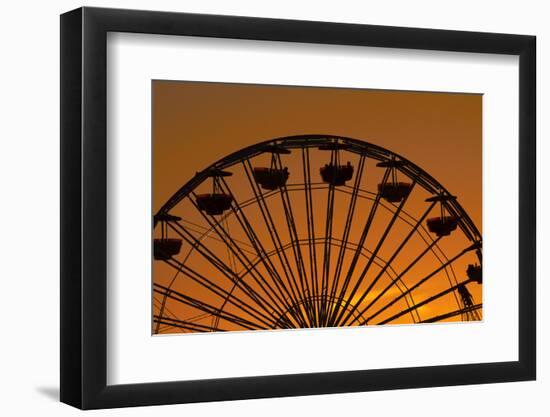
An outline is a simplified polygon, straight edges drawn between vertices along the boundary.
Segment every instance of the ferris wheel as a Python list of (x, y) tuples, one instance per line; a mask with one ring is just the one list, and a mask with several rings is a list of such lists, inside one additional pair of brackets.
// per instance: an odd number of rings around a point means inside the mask
[(171, 196), (154, 216), (153, 334), (174, 333), (360, 326), (481, 319), (482, 241), (480, 232), (458, 201), (460, 197), (452, 194), (420, 167), (391, 151), (365, 141), (337, 136), (313, 134), (270, 139), (234, 152), (199, 172)]

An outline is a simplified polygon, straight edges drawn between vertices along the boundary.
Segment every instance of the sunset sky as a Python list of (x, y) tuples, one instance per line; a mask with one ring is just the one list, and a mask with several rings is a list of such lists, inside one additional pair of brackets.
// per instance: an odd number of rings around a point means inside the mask
[[(349, 137), (372, 143), (397, 153), (424, 169), (455, 196), (478, 228), (482, 232), (482, 95), (328, 88), (189, 82), (154, 81), (152, 86), (153, 102), (153, 212), (157, 211), (178, 189), (200, 171), (219, 159), (235, 151), (255, 143), (278, 137), (305, 134), (323, 134)], [(174, 270), (160, 262), (154, 262), (153, 281), (166, 285), (173, 280)], [(464, 246), (464, 240), (448, 238), (442, 249), (450, 257)], [(180, 275), (174, 282), (174, 288), (183, 293), (193, 293), (201, 297), (201, 290), (188, 285)], [(406, 204), (412, 214), (419, 215), (425, 202), (422, 194)], [(465, 267), (476, 259), (470, 257), (455, 266), (459, 281), (465, 278)], [(178, 304), (168, 301), (172, 313), (178, 317), (192, 314), (183, 307), (178, 313)], [(467, 286), (477, 303), (481, 301), (481, 285)], [(425, 262), (417, 272), (417, 278), (438, 264)], [(347, 204), (343, 203), (335, 209), (335, 217), (345, 217)], [(425, 315), (430, 316), (449, 307), (440, 303)], [(295, 155), (286, 159), (291, 172), (299, 172), (292, 159)], [(425, 297), (442, 287), (434, 285), (423, 290)], [(185, 217), (187, 208), (174, 208), (174, 213)], [(370, 173), (373, 185), (382, 177), (379, 172), (377, 179)], [(396, 268), (406, 266), (406, 260), (395, 263)], [(373, 232), (384, 228), (381, 219)], [(202, 268), (200, 259), (195, 259), (195, 268)], [(411, 251), (422, 246), (419, 242), (412, 245)], [(315, 158), (326, 158), (323, 153), (316, 154)], [(387, 254), (393, 245), (389, 240)], [(376, 172), (368, 166), (367, 173)], [(158, 299), (154, 309), (158, 313)], [(297, 209), (303, 203), (295, 202)], [(210, 192), (205, 187), (200, 192)], [(235, 184), (237, 190), (243, 184)], [(238, 175), (232, 180), (238, 182)]]

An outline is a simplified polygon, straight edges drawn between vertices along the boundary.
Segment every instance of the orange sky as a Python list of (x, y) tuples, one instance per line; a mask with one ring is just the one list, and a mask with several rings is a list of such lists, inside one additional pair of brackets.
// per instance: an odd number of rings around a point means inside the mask
[[(366, 141), (383, 147), (403, 156), (421, 167), (455, 195), (480, 231), (482, 214), (482, 95), (390, 91), (353, 89), (274, 86), (193, 82), (153, 81), (153, 212), (157, 211), (166, 200), (195, 174), (220, 158), (251, 144), (277, 137), (313, 133), (340, 135)], [(174, 275), (172, 270), (159, 262), (154, 263), (154, 281), (166, 284)], [(443, 249), (451, 255), (461, 248), (462, 242), (456, 239)], [(178, 278), (176, 283), (182, 291), (201, 292)], [(481, 286), (468, 286), (477, 302), (481, 302)], [(407, 203), (413, 212), (424, 204), (423, 197)], [(427, 272), (431, 266), (426, 264), (417, 273)], [(340, 209), (344, 217), (346, 212), (344, 202)], [(294, 167), (292, 159), (288, 158), (289, 169)], [(374, 228), (382, 230), (382, 222)], [(468, 261), (456, 267), (464, 268)], [(171, 310), (179, 308), (174, 303)], [(202, 264), (196, 259), (197, 268)]]

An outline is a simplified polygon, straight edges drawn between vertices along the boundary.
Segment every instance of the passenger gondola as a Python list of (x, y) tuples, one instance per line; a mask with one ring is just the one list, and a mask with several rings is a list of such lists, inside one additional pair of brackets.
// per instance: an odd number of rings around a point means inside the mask
[(221, 215), (225, 211), (230, 209), (233, 199), (231, 195), (223, 193), (210, 193), (208, 194), (203, 194), (197, 195), (196, 201), (199, 209), (205, 212), (209, 215)]
[(334, 186), (340, 186), (345, 185), (346, 182), (352, 179), (353, 175), (353, 167), (348, 161), (346, 165), (327, 164), (319, 170), (323, 181), (324, 182)]
[(427, 227), (430, 232), (435, 234), (439, 237), (451, 235), (449, 234), (456, 229), (458, 225), (457, 219), (453, 216), (443, 216), (441, 217), (437, 217), (431, 218), (427, 220)]

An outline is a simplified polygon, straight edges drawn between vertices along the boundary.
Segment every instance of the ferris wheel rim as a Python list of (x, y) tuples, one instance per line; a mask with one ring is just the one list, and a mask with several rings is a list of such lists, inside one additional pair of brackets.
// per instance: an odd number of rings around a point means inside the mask
[[(265, 147), (274, 143), (278, 146), (289, 148), (312, 148), (334, 140), (339, 140), (350, 143), (360, 148), (361, 152), (350, 149), (345, 150), (353, 153), (362, 154), (379, 161), (389, 161), (390, 157), (383, 157), (384, 153), (405, 163), (406, 166), (417, 174), (413, 176), (410, 171), (400, 171), (409, 178), (417, 180), (420, 186), (434, 194), (438, 192), (443, 195), (452, 196), (450, 192), (437, 180), (427, 172), (413, 162), (399, 154), (379, 145), (360, 139), (337, 135), (316, 133), (284, 136), (264, 140), (240, 149), (221, 158), (204, 169), (198, 172), (175, 192), (170, 196), (153, 217), (153, 229), (158, 223), (158, 219), (169, 212), (203, 182), (208, 179), (212, 170), (221, 170), (226, 169), (241, 161), (267, 152)], [(447, 203), (454, 211), (459, 223), (469, 240), (481, 243), (482, 237), (477, 227), (461, 204), (454, 198)], [(425, 185), (432, 184), (431, 188)]]

